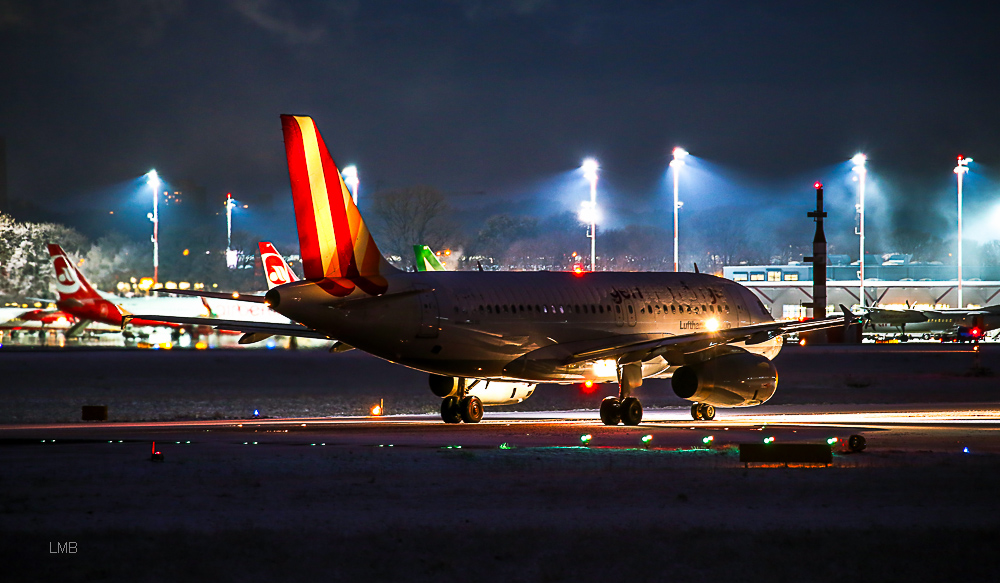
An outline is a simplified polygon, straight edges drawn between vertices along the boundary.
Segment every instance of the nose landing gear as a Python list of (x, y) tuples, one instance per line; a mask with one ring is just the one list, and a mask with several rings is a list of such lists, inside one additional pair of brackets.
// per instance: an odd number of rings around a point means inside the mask
[(706, 403), (694, 403), (691, 408), (691, 414), (694, 420), (700, 421), (701, 420), (710, 421), (714, 419), (715, 415), (715, 410), (714, 406)]

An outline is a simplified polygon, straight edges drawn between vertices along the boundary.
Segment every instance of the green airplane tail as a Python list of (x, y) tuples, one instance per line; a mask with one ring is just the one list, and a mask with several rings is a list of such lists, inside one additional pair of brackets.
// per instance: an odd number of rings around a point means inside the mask
[(426, 245), (413, 245), (416, 262), (416, 268), (418, 272), (433, 271), (446, 271), (445, 267), (436, 256), (432, 250)]

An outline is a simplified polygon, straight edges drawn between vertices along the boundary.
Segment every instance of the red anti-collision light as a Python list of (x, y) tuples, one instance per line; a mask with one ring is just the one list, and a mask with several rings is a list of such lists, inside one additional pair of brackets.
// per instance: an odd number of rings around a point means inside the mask
[(814, 183), (814, 188), (819, 189), (823, 187), (822, 183), (817, 181), (817, 182)]

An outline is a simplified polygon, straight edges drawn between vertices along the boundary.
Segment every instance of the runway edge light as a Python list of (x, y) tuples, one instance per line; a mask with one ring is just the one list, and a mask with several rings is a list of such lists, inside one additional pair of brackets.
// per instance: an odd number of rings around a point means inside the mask
[(159, 450), (158, 452), (155, 445), (155, 441), (153, 441), (151, 447), (151, 456), (150, 461), (156, 462), (160, 462), (164, 461), (163, 455)]

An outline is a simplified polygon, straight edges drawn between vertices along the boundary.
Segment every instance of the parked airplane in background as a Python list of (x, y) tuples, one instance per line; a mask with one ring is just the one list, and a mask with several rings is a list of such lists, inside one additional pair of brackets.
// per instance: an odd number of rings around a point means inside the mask
[(271, 242), (259, 242), (259, 250), (267, 284), (269, 289), (288, 283), (299, 281), (299, 279), (291, 269), (286, 261), (277, 251)]
[[(327, 334), (313, 331), (294, 323), (267, 307), (263, 295), (234, 292), (217, 292), (190, 290), (158, 290), (163, 293), (201, 297), (205, 299), (221, 300), (227, 308), (222, 310), (221, 317), (210, 319), (195, 317), (171, 317), (167, 319), (176, 323), (211, 326), (217, 330), (243, 332), (243, 336), (238, 340), (239, 344), (252, 344), (277, 335), (321, 339), (332, 339)], [(300, 280), (270, 242), (259, 242), (259, 248), (268, 289)], [(330, 349), (333, 352), (343, 352), (353, 348), (335, 340)]]
[(432, 271), (446, 271), (445, 267), (428, 245), (414, 245), (413, 248), (414, 249), (416, 270), (419, 272)]
[(920, 335), (948, 340), (967, 341), (979, 341), (990, 331), (1000, 329), (1000, 304), (974, 309), (890, 309), (873, 307), (868, 309), (869, 316), (865, 331), (887, 334), (896, 333), (899, 340), (906, 341), (915, 335)]
[(73, 315), (60, 310), (41, 308), (0, 308), (0, 330), (25, 330), (32, 331), (58, 329), (67, 329), (67, 333), (77, 321)]
[(483, 405), (516, 403), (531, 395), (537, 383), (618, 382), (618, 395), (605, 398), (599, 409), (603, 423), (637, 425), (642, 419), (642, 403), (631, 393), (647, 378), (671, 377), (674, 393), (691, 402), (694, 419), (713, 419), (716, 407), (753, 406), (767, 401), (776, 391), (777, 374), (771, 359), (781, 350), (784, 334), (858, 323), (845, 307), (844, 316), (803, 322), (775, 322), (754, 294), (737, 283), (711, 275), (692, 273), (449, 272), (445, 271), (403, 272), (391, 266), (381, 254), (311, 117), (282, 115), (282, 124), (305, 279), (272, 288), (264, 297), (270, 308), (303, 325), (299, 330), (334, 338), (384, 359), (429, 373), (430, 389), (442, 399), (441, 413), (445, 423), (478, 422), (483, 416)]
[[(58, 244), (48, 244), (48, 250), (55, 270), (57, 297), (55, 303), (58, 309), (73, 315), (78, 321), (67, 334), (72, 336), (94, 321), (125, 329), (122, 317), (136, 311), (160, 313), (170, 315), (213, 316), (204, 299), (186, 298), (127, 298), (99, 292), (95, 290)], [(124, 324), (133, 327), (180, 327), (175, 323), (139, 318), (133, 318)]]

